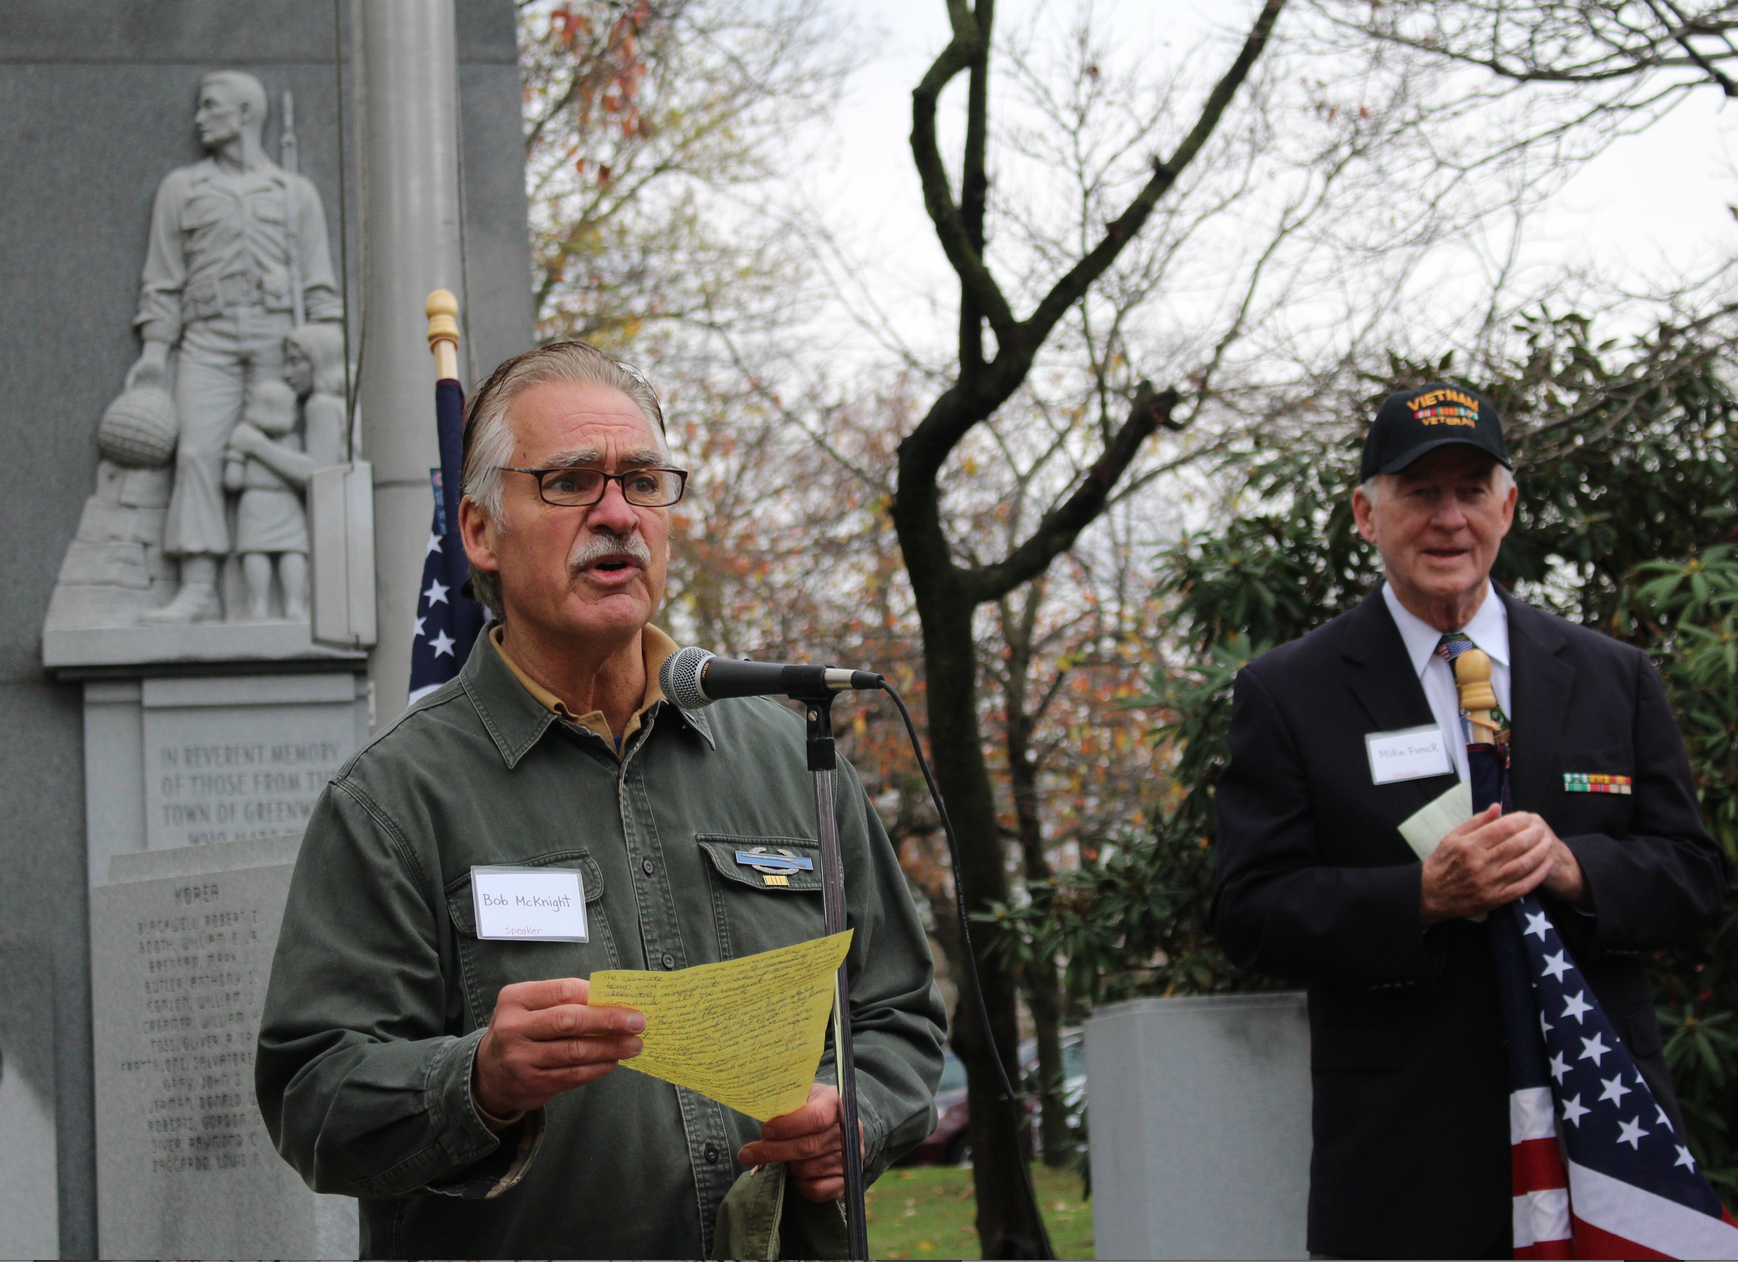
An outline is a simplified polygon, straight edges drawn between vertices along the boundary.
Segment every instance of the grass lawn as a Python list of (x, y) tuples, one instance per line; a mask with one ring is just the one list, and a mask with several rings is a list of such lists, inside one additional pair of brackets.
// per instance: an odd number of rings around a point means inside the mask
[[(892, 1259), (981, 1259), (975, 1224), (975, 1204), (971, 1168), (949, 1166), (895, 1168), (888, 1171), (867, 1191), (867, 1211), (871, 1257)], [(1073, 1172), (1034, 1165), (1032, 1169), (1035, 1189), (1058, 1259), (1090, 1259), (1095, 1257), (1090, 1203), (1083, 1199), (1081, 1181)]]

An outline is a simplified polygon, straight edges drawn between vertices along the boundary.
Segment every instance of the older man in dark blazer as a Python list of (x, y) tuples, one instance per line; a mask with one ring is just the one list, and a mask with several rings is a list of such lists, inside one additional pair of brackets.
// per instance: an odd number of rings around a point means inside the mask
[[(1656, 1096), (1678, 1121), (1645, 967), (1645, 952), (1685, 941), (1718, 912), (1725, 888), (1724, 858), (1702, 824), (1688, 759), (1658, 678), (1642, 652), (1527, 605), (1490, 583), (1490, 569), (1512, 521), (1517, 497), (1494, 406), (1474, 393), (1441, 383), (1391, 396), (1370, 428), (1353, 506), (1360, 532), (1380, 550), (1386, 582), (1349, 613), (1251, 663), (1237, 677), (1228, 766), (1218, 786), (1219, 848), (1212, 926), (1231, 958), (1244, 967), (1308, 984), (1314, 1094), (1308, 1248), (1335, 1256), (1509, 1257), (1512, 1219), (1506, 1056), (1485, 913), (1535, 889)], [(1447, 632), (1461, 633), (1492, 658), (1494, 691), (1511, 724), (1511, 811), (1487, 811), (1450, 830), (1421, 863), (1397, 827), (1468, 774), (1452, 668), (1437, 646)]]

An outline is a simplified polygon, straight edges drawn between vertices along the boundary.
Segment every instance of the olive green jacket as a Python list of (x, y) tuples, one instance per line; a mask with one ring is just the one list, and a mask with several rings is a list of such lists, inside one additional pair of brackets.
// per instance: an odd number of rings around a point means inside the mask
[[(310, 819), (294, 875), (260, 1029), (256, 1070), (257, 1097), (275, 1145), (314, 1190), (359, 1197), (362, 1257), (702, 1258), (712, 1249), (716, 1210), (741, 1171), (733, 1154), (759, 1132), (753, 1120), (697, 1094), (622, 1068), (495, 1133), (477, 1112), (470, 1093), (472, 1058), (501, 986), (610, 968), (680, 968), (753, 954), (823, 935), (818, 872), (796, 873), (780, 888), (735, 860), (736, 851), (767, 844), (817, 858), (814, 798), (801, 718), (775, 700), (742, 698), (690, 713), (659, 699), (617, 756), (609, 741), (539, 705), (482, 636), (459, 678), (425, 699), (355, 756), (326, 789)], [(837, 812), (853, 941), (848, 958), (858, 1081), (869, 1169), (874, 1175), (932, 1130), (944, 1021), (926, 937), (888, 839), (853, 770), (841, 765)], [(477, 939), (469, 873), (473, 864), (577, 867), (583, 877), (591, 938), (586, 944)]]

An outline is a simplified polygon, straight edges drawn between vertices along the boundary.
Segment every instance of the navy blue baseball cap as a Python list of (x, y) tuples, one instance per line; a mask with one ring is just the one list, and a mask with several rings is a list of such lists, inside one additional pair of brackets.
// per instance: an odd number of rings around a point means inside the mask
[(1469, 445), (1487, 453), (1511, 470), (1497, 409), (1488, 399), (1469, 390), (1440, 381), (1391, 395), (1380, 407), (1365, 439), (1358, 481), (1367, 481), (1379, 473), (1398, 473), (1432, 450), (1454, 444)]

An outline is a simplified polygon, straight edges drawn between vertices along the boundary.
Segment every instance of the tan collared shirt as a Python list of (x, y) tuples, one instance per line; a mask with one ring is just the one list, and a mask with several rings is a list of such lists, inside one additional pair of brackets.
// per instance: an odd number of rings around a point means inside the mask
[(645, 674), (645, 689), (641, 704), (630, 718), (624, 732), (618, 737), (613, 734), (602, 711), (596, 710), (577, 716), (572, 714), (562, 700), (533, 680), (508, 654), (502, 644), (504, 628), (498, 625), (490, 631), (489, 639), (504, 662), (518, 681), (537, 702), (563, 719), (587, 728), (611, 744), (619, 757), (623, 743), (640, 728), (642, 717), (654, 704), (664, 699), (658, 679), (659, 671), (664, 661), (678, 650), (678, 646), (667, 634), (648, 623), (642, 630), (642, 650)]

